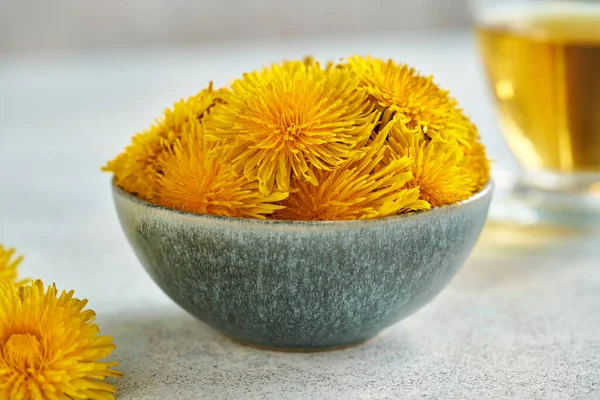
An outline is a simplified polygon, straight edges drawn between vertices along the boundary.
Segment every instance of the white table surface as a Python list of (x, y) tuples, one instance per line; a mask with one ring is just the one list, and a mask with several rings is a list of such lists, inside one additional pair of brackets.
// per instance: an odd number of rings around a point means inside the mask
[(119, 360), (125, 377), (117, 382), (119, 399), (210, 399), (403, 398), (600, 398), (600, 233), (534, 227), (487, 226), (469, 261), (447, 288), (426, 307), (359, 348), (316, 354), (290, 354), (248, 349), (231, 342), (177, 308), (148, 277), (125, 240), (112, 205), (108, 176), (99, 172), (99, 167), (128, 143), (130, 135), (147, 127), (165, 106), (200, 89), (212, 78), (218, 86), (245, 71), (279, 59), (313, 55), (333, 59), (357, 53), (403, 60), (436, 77), (438, 82), (451, 90), (479, 125), (497, 168), (513, 168), (513, 163), (497, 131), (472, 40), (466, 33), (452, 32), (411, 38), (377, 36), (313, 39), (279, 42), (234, 43), (202, 48), (43, 56), (0, 59), (0, 240), (26, 254), (22, 272), (88, 298), (104, 335), (113, 335), (118, 347), (112, 358)]

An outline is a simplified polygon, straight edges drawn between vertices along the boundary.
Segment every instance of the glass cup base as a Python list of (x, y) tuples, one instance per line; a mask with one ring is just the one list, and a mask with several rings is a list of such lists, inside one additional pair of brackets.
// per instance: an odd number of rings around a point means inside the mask
[(555, 225), (574, 227), (600, 228), (600, 174), (594, 173), (581, 173), (565, 175), (544, 172), (540, 173), (525, 172), (518, 174), (502, 172), (494, 175), (497, 188), (494, 203), (490, 211), (490, 219), (499, 222), (504, 222), (526, 225), (538, 224)]

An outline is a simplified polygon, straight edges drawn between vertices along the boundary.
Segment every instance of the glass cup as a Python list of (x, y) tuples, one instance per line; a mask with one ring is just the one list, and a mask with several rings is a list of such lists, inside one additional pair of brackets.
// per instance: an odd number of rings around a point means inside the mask
[(600, 0), (472, 0), (472, 5), (476, 31), (484, 67), (495, 102), (503, 135), (523, 170), (513, 188), (514, 193), (525, 204), (535, 209), (543, 219), (577, 224), (600, 222)]

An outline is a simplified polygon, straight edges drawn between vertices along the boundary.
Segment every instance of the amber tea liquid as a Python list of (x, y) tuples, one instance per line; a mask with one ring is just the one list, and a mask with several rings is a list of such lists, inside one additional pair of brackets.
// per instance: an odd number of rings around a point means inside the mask
[(485, 67), (496, 101), (504, 134), (514, 154), (526, 169), (564, 173), (575, 172), (600, 172), (600, 6), (590, 11), (550, 10), (497, 17), (481, 23), (477, 30)]

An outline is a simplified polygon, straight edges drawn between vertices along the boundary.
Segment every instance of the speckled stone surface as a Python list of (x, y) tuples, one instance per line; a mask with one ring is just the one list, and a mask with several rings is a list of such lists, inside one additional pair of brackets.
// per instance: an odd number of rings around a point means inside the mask
[(489, 225), (469, 261), (447, 288), (426, 307), (361, 346), (341, 351), (307, 354), (272, 352), (237, 345), (192, 317), (173, 308), (155, 309), (148, 313), (134, 316), (118, 314), (99, 320), (104, 329), (115, 335), (118, 347), (114, 358), (121, 360), (125, 376), (119, 384), (120, 399), (346, 399), (440, 398), (445, 399), (599, 399), (600, 392), (600, 236), (559, 231), (527, 230), (521, 232)]
[(120, 221), (128, 239), (148, 273), (171, 298), (192, 314), (235, 340), (260, 346), (293, 350), (314, 350), (344, 347), (368, 340), (382, 330), (414, 312), (438, 294), (463, 264), (479, 236), (485, 220), (492, 194), (492, 184), (462, 203), (421, 212), (373, 220), (359, 221), (296, 222), (225, 218), (185, 213), (160, 207), (135, 198), (113, 184), (113, 194)]

